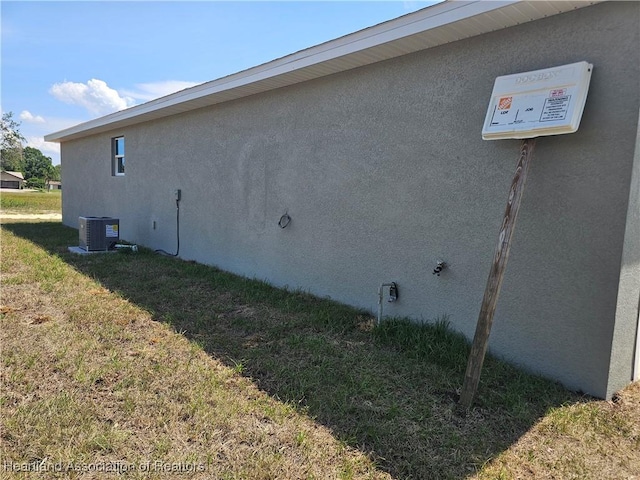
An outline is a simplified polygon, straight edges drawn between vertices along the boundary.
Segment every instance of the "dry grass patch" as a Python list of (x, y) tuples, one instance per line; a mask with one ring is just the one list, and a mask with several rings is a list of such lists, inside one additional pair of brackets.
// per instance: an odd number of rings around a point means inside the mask
[[(43, 259), (47, 254), (25, 240), (4, 233), (2, 245), (3, 310), (1, 319), (2, 361), (2, 440), (3, 462), (32, 468), (42, 462), (52, 467), (59, 463), (77, 468), (94, 465), (142, 466), (156, 462), (206, 470), (189, 473), (188, 478), (389, 478), (365, 456), (332, 437), (331, 432), (284, 403), (272, 399), (251, 382), (209, 355), (165, 324), (152, 321), (151, 315), (67, 266), (56, 266), (56, 258)], [(98, 473), (48, 472), (48, 478), (91, 478)], [(138, 470), (128, 472), (128, 478), (166, 478), (161, 471), (146, 473)], [(52, 285), (50, 270), (64, 269)], [(15, 472), (15, 478), (33, 478), (31, 473)]]
[[(577, 478), (601, 472), (601, 478), (624, 478), (637, 467), (637, 386), (625, 391), (617, 403), (596, 402), (492, 358), (487, 357), (475, 407), (464, 415), (457, 408), (457, 393), (463, 378), (470, 345), (442, 321), (420, 326), (398, 319), (375, 326), (372, 315), (300, 292), (286, 291), (190, 262), (159, 256), (142, 248), (137, 254), (74, 256), (65, 247), (77, 242), (77, 231), (54, 224), (6, 224), (2, 245), (2, 336), (3, 348), (2, 445), (5, 456), (15, 461), (122, 462), (131, 466), (157, 461), (206, 466), (208, 472), (195, 472), (191, 478), (297, 479), (302, 478), (395, 478), (399, 479), (482, 478)], [(133, 471), (126, 478), (151, 478), (145, 472)]]
[(640, 479), (640, 383), (636, 382), (615, 396), (613, 401), (593, 401), (581, 402), (554, 408), (515, 444), (489, 464), (475, 479), (488, 479), (588, 479), (599, 480), (606, 479), (635, 480)]

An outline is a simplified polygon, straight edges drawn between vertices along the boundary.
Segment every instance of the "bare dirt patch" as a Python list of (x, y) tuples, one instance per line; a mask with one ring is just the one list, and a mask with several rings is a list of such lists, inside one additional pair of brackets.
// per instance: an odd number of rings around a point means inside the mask
[(0, 219), (9, 220), (61, 220), (63, 216), (59, 213), (44, 213), (34, 214), (14, 213), (10, 213), (0, 212)]

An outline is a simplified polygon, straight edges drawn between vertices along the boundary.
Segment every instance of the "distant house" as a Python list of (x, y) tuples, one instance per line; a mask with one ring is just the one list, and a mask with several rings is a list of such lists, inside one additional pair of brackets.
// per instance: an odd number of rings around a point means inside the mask
[[(456, 1), (444, 2), (258, 66), (48, 135), (45, 140), (59, 142), (64, 170), (63, 223), (78, 228), (78, 216), (112, 216), (120, 219), (121, 238), (155, 249), (175, 251), (179, 217), (179, 257), (217, 266), (232, 272), (307, 291), (376, 312), (380, 285), (397, 282), (397, 300), (384, 303), (384, 314), (422, 321), (446, 316), (454, 329), (473, 337), (519, 151), (519, 140), (483, 141), (481, 134), (495, 77), (583, 62), (594, 65), (580, 130), (571, 134), (538, 138), (488, 347), (493, 353), (528, 369), (559, 381), (570, 388), (608, 399), (640, 374), (639, 307), (640, 299), (640, 133), (638, 126), (640, 99), (640, 2), (548, 1)], [(533, 84), (549, 76), (522, 76), (519, 82)], [(436, 276), (439, 260), (449, 267)]]
[(62, 186), (61, 181), (58, 181), (52, 180), (47, 183), (47, 190), (61, 190), (62, 188)]
[(22, 173), (13, 171), (1, 171), (1, 188), (14, 189), (22, 189), (25, 181)]

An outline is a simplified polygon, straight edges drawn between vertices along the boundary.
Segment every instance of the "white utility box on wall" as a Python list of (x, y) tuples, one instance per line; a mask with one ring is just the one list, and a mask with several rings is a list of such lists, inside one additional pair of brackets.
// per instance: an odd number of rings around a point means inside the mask
[(577, 63), (524, 73), (502, 76), (496, 78), (482, 132), (482, 138), (486, 140), (505, 139), (521, 139), (542, 136), (574, 133), (578, 128), (586, 100), (593, 65), (584, 61)]

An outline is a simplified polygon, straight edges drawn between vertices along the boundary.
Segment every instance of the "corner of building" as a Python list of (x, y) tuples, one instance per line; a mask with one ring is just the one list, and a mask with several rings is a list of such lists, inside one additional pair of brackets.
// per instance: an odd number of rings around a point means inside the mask
[(621, 266), (616, 311), (606, 392), (606, 398), (610, 399), (617, 391), (623, 388), (631, 382), (640, 379), (640, 226), (640, 119), (639, 117), (632, 172)]

